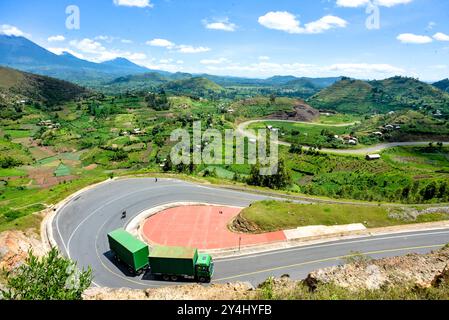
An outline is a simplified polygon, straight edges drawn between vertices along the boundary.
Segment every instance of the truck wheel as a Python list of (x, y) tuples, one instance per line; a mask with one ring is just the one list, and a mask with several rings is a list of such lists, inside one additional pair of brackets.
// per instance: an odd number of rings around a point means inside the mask
[(173, 276), (172, 275), (171, 280), (174, 282), (178, 281), (178, 277), (177, 276)]
[(169, 281), (170, 279), (171, 278), (167, 275), (163, 275), (162, 278), (164, 281)]
[(203, 283), (207, 283), (211, 281), (207, 279), (209, 278), (204, 277), (200, 277), (199, 280), (199, 282)]

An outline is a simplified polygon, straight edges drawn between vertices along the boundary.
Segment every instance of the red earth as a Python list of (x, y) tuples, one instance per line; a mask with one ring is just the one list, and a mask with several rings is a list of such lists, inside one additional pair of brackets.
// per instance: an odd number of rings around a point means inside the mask
[(143, 229), (143, 233), (144, 237), (149, 243), (162, 245), (191, 247), (201, 249), (221, 249), (238, 247), (241, 237), (241, 246), (269, 243), (286, 240), (285, 234), (281, 231), (262, 234), (239, 234), (231, 232), (227, 226), (232, 219), (240, 213), (240, 208), (208, 206), (183, 206), (165, 210), (149, 218), (144, 222)]

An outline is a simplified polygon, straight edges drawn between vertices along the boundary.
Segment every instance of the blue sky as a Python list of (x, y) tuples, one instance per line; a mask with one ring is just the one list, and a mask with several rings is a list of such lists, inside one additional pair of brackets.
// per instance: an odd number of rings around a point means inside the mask
[[(40, 0), (0, 0), (0, 33), (25, 36), (42, 46), (56, 53), (66, 51), (85, 59), (98, 62), (122, 56), (150, 68), (174, 71), (255, 77), (266, 77), (279, 74), (316, 77), (346, 75), (360, 78), (379, 79), (398, 74), (411, 76), (430, 81), (449, 77), (449, 1), (442, 0), (192, 0)], [(70, 5), (78, 6), (80, 13), (80, 29), (70, 29), (66, 28), (66, 8)], [(371, 19), (373, 12), (378, 14), (379, 19)], [(367, 26), (367, 19), (376, 22)]]

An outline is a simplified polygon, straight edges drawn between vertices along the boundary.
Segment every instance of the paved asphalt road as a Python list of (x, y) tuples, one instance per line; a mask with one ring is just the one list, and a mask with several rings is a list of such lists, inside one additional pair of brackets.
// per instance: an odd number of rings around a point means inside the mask
[[(156, 183), (153, 179), (139, 178), (113, 181), (97, 186), (69, 202), (54, 219), (52, 227), (54, 236), (62, 252), (76, 261), (80, 267), (92, 266), (94, 273), (94, 281), (96, 285), (117, 288), (122, 287), (141, 288), (174, 284), (156, 281), (149, 276), (131, 277), (122, 268), (111, 261), (107, 241), (107, 233), (123, 226), (139, 213), (149, 208), (173, 202), (206, 202), (223, 205), (246, 206), (255, 201), (267, 199), (266, 196), (201, 186), (181, 181), (165, 179)], [(315, 245), (241, 257), (216, 260), (214, 282), (249, 281), (256, 285), (272, 275), (277, 276), (287, 274), (296, 279), (302, 278), (315, 269), (339, 264), (342, 257), (353, 251), (368, 253), (372, 257), (380, 257), (402, 255), (411, 252), (425, 253), (440, 247), (449, 241), (449, 230), (444, 230), (380, 236)], [(128, 213), (127, 220), (121, 220), (121, 212), (126, 209)]]
[[(362, 148), (346, 149), (337, 149), (323, 148), (319, 150), (322, 152), (344, 155), (365, 155), (375, 153), (379, 153), (387, 149), (395, 147), (404, 146), (426, 146), (430, 143), (435, 143), (435, 141), (412, 141), (410, 142), (401, 142), (383, 143), (367, 147)], [(321, 124), (306, 122), (291, 121), (277, 120), (270, 120), (267, 119), (263, 120), (254, 120), (242, 123), (237, 127), (237, 132), (241, 135), (247, 136), (252, 139), (257, 139), (257, 136), (247, 131), (247, 127), (253, 123), (264, 122), (286, 122), (306, 124), (312, 126), (322, 126), (325, 124)], [(342, 127), (348, 126), (353, 124), (336, 124), (332, 125), (325, 125), (327, 126)], [(287, 142), (279, 141), (278, 144), (289, 147), (292, 145)], [(310, 149), (306, 146), (303, 146), (304, 149)], [(449, 142), (442, 143), (447, 146)]]

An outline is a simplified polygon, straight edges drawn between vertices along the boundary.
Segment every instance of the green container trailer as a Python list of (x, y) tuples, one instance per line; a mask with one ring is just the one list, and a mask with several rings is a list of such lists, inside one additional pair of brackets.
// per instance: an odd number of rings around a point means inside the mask
[(113, 253), (115, 258), (120, 262), (126, 265), (129, 271), (133, 274), (138, 274), (144, 271), (148, 267), (149, 263), (148, 261), (149, 251), (148, 245), (134, 237), (129, 233), (122, 229), (118, 229), (108, 234), (108, 239), (110, 248)]
[(201, 282), (209, 282), (213, 276), (214, 266), (211, 255), (199, 254), (197, 249), (180, 247), (173, 247), (157, 246), (152, 248), (148, 258), (149, 262), (150, 270), (153, 275), (161, 276), (165, 281), (170, 280), (175, 281), (179, 278), (195, 279)]

